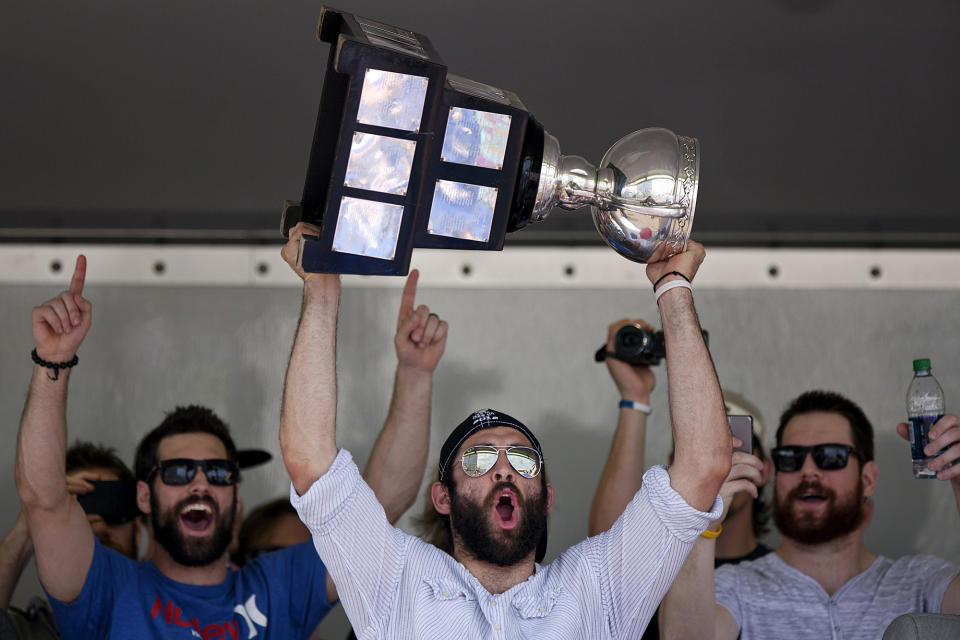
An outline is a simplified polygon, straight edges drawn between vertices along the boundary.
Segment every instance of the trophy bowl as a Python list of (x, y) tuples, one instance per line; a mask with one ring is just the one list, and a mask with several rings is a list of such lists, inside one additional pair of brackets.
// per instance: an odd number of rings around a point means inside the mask
[(598, 172), (612, 171), (612, 188), (606, 197), (591, 205), (594, 224), (605, 242), (619, 254), (631, 260), (642, 263), (661, 260), (684, 250), (692, 228), (697, 193), (700, 157), (697, 139), (677, 135), (664, 128), (648, 128), (627, 135), (614, 144), (602, 158)]

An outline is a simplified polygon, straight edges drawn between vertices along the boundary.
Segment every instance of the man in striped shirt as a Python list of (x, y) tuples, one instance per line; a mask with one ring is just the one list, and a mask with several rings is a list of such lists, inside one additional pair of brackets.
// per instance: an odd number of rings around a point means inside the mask
[[(310, 228), (302, 224), (292, 229), (282, 255), (305, 282), (301, 318), (287, 373), (279, 433), (285, 462), (292, 480), (291, 497), (336, 585), (350, 621), (359, 638), (638, 638), (699, 534), (721, 513), (718, 491), (729, 469), (732, 443), (717, 378), (701, 334), (689, 285), (704, 257), (703, 247), (692, 241), (685, 252), (647, 267), (647, 275), (656, 287), (669, 358), (670, 401), (676, 452), (671, 469), (651, 468), (636, 496), (609, 531), (573, 546), (545, 567), (534, 561), (554, 492), (541, 475), (542, 450), (528, 427), (503, 413), (487, 410), (477, 412), (458, 427), (444, 445), (438, 467), (441, 477), (430, 492), (436, 510), (449, 518), (453, 543), (452, 556), (391, 526), (349, 454), (336, 446), (336, 379), (335, 344), (339, 283), (337, 275), (306, 274), (296, 265), (300, 236)], [(428, 452), (411, 443), (411, 464)]]

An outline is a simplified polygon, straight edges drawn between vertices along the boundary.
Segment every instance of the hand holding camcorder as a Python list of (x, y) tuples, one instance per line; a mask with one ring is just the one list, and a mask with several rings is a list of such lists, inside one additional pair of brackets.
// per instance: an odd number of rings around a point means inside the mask
[[(657, 366), (666, 355), (665, 341), (663, 331), (653, 331), (636, 324), (622, 326), (616, 333), (613, 352), (607, 352), (605, 344), (595, 354), (595, 361), (601, 362), (608, 357), (623, 361), (632, 365), (645, 366)], [(708, 331), (702, 330), (704, 341), (708, 344)]]

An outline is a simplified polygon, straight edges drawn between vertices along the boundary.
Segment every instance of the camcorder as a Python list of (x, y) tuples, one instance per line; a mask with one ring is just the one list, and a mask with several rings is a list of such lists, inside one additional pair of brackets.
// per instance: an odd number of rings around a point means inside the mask
[[(652, 331), (631, 323), (620, 328), (615, 337), (614, 352), (608, 352), (605, 344), (595, 353), (595, 360), (600, 363), (608, 357), (626, 362), (632, 365), (647, 366), (657, 366), (666, 355), (665, 341), (663, 331)], [(709, 346), (707, 330), (701, 330), (705, 343)]]

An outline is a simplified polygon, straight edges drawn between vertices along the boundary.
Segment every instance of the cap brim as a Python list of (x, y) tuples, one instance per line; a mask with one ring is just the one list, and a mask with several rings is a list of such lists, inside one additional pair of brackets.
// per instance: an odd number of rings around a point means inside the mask
[(246, 449), (237, 451), (237, 460), (238, 466), (242, 469), (246, 469), (264, 464), (272, 459), (272, 455), (268, 451), (260, 449)]

